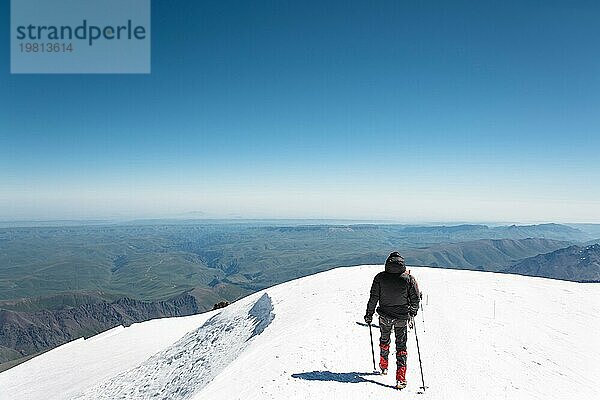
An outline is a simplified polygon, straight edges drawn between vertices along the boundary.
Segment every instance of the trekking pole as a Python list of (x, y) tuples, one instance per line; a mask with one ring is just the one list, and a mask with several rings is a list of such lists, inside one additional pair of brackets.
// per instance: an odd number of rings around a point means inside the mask
[(420, 303), (419, 301), (421, 312), (423, 325), (424, 333), (425, 331), (424, 315), (423, 308), (423, 292), (420, 292)]
[(373, 345), (373, 337), (372, 332), (371, 323), (369, 323), (369, 328), (370, 336), (371, 342), (370, 340), (370, 345), (372, 352), (372, 357), (373, 361), (374, 371), (377, 371), (376, 367), (374, 350)]
[(423, 305), (421, 300), (420, 306), (421, 308), (421, 312), (423, 325), (424, 333), (425, 331), (424, 315), (423, 309)]
[(422, 388), (424, 393), (426, 388), (424, 381), (421, 358), (419, 345), (417, 331), (415, 323), (413, 317), (413, 327), (415, 334), (416, 342), (418, 353), (419, 362), (422, 381)]

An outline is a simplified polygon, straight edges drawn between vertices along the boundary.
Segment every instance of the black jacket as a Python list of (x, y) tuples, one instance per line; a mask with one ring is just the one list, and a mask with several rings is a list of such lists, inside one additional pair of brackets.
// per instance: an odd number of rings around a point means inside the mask
[(419, 307), (420, 295), (417, 283), (414, 277), (407, 272), (403, 262), (402, 263), (386, 262), (385, 271), (381, 272), (375, 276), (371, 288), (366, 314), (371, 317), (374, 314), (377, 303), (379, 303), (377, 310), (379, 315), (390, 318), (408, 320), (410, 316), (416, 315)]

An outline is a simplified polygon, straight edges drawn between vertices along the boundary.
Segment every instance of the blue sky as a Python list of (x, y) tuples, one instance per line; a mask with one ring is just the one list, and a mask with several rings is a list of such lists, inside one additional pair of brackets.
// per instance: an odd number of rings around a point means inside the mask
[(600, 164), (597, 153), (600, 148), (600, 5), (596, 2), (521, 1), (439, 2), (389, 1), (152, 1), (152, 75), (10, 75), (8, 0), (0, 4), (0, 161), (0, 219), (123, 218), (175, 216), (196, 211), (214, 217), (371, 218), (412, 222), (443, 221), (600, 222)]

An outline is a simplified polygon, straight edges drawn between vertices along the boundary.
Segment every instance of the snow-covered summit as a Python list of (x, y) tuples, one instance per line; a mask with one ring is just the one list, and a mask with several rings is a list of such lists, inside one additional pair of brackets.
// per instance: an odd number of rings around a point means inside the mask
[[(224, 309), (190, 317), (155, 320), (109, 331), (89, 339), (71, 342), (0, 374), (0, 399), (238, 399), (395, 399), (399, 398), (440, 399), (600, 399), (597, 380), (600, 375), (600, 346), (597, 340), (600, 329), (600, 285), (480, 272), (422, 268), (411, 268), (424, 294), (424, 311), (416, 319), (427, 391), (419, 395), (420, 378), (414, 332), (409, 332), (408, 353), (408, 387), (399, 393), (391, 387), (394, 377), (373, 374), (368, 328), (361, 323), (371, 281), (382, 266), (363, 266), (337, 269), (285, 283), (249, 296)], [(380, 333), (374, 328), (375, 346)], [(394, 369), (392, 354), (390, 369)]]

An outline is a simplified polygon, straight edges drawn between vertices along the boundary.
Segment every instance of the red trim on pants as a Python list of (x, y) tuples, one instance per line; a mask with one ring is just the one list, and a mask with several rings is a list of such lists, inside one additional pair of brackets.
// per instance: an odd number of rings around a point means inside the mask
[(387, 360), (382, 356), (380, 356), (380, 360), (379, 364), (381, 369), (388, 369), (388, 360)]
[(396, 375), (396, 380), (398, 381), (402, 381), (402, 382), (406, 381), (405, 374), (406, 376), (406, 367), (401, 367), (397, 370)]

